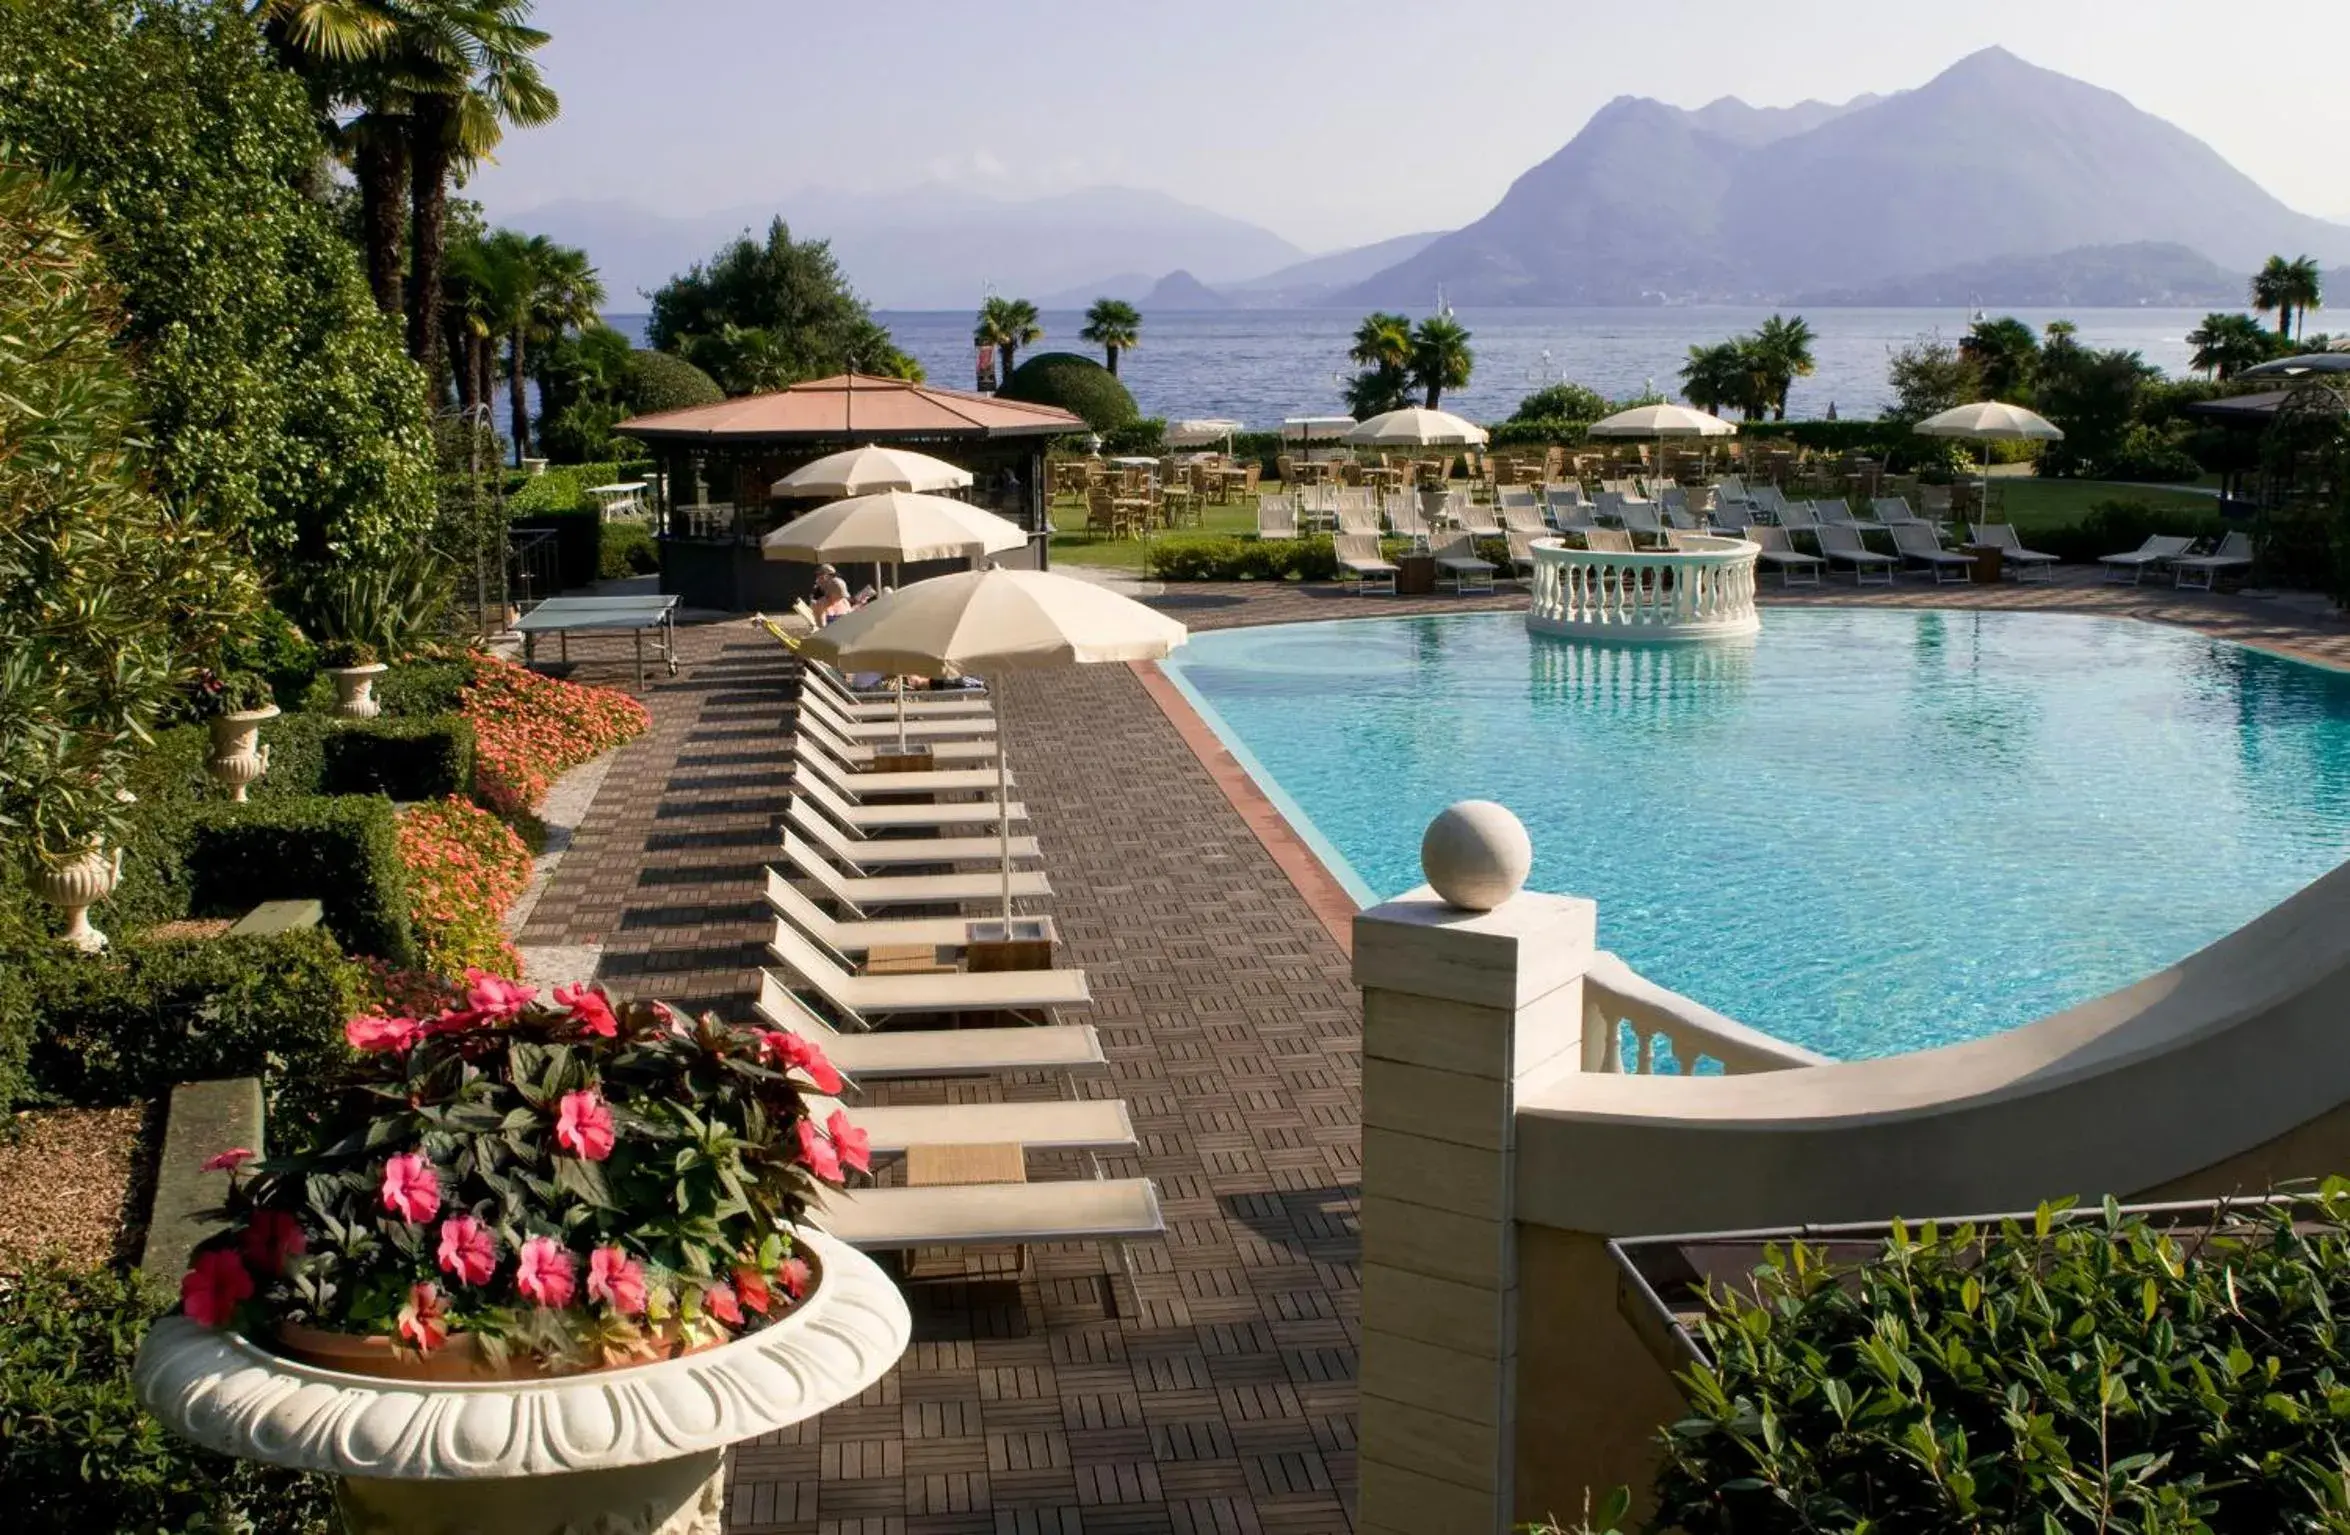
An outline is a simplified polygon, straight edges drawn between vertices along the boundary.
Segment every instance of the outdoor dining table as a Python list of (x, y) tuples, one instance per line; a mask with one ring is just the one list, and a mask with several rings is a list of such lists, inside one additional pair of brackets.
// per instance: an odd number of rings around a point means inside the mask
[(573, 631), (622, 630), (633, 631), (637, 687), (644, 687), (644, 634), (649, 629), (657, 632), (661, 655), (672, 678), (679, 673), (674, 647), (674, 617), (679, 598), (673, 595), (597, 597), (593, 596), (553, 597), (537, 603), (514, 625), (524, 638), (526, 666), (535, 661), (535, 641), (542, 632), (557, 634), (562, 659), (568, 661), (568, 634)]

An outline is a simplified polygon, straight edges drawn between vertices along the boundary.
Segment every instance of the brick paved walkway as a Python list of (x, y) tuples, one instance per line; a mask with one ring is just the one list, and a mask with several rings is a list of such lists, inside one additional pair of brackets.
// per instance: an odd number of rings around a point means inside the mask
[[(882, 1535), (970, 1531), (1345, 1531), (1353, 1492), (1360, 1016), (1341, 950), (1132, 670), (1105, 665), (1016, 680), (1002, 690), (1014, 760), (1057, 893), (1051, 904), (1075, 961), (1089, 970), (1111, 1073), (1085, 1090), (1129, 1100), (1143, 1144), (1137, 1157), (1103, 1159), (1107, 1174), (1157, 1179), (1171, 1228), (1166, 1244), (1137, 1247), (1119, 1319), (1104, 1316), (1094, 1282), (1103, 1256), (1086, 1247), (1043, 1250), (1030, 1281), (916, 1287), (916, 1341), (899, 1370), (857, 1402), (737, 1453), (730, 1531)], [(769, 923), (756, 893), (789, 789), (779, 724), (791, 685), (779, 650), (748, 625), (728, 622), (681, 631), (683, 675), (648, 689), (654, 731), (622, 751), (520, 939), (527, 944), (602, 944), (602, 976), (619, 988), (747, 1016)], [(2096, 585), (2079, 578), (2050, 588), (1907, 587), (1767, 594), (1770, 601), (2046, 608), (2158, 619), (2336, 664), (2350, 666), (2350, 626), (2276, 602)], [(1524, 598), (1359, 598), (1328, 588), (1186, 585), (1152, 601), (1195, 627), (1522, 606)], [(1055, 1083), (1037, 1079), (898, 1086), (893, 1101), (1052, 1096)], [(626, 650), (575, 643), (581, 679), (627, 686)]]

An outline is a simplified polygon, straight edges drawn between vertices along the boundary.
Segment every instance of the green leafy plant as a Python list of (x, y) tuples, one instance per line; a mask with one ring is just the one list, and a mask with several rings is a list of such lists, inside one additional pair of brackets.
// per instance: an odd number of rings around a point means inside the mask
[(199, 674), (191, 697), (191, 711), (197, 718), (207, 719), (275, 707), (275, 692), (268, 679), (251, 671), (205, 672)]
[(443, 555), (421, 542), (368, 560), (342, 562), (318, 568), (288, 590), (287, 597), (307, 628), (323, 639), (368, 645), (381, 656), (398, 657), (416, 653), (445, 629), (454, 588), (450, 563)]
[(621, 521), (605, 524), (600, 533), (598, 575), (604, 579), (620, 579), (653, 572), (659, 568), (658, 547), (649, 529), (641, 523)]
[(1713, 1362), (1683, 1376), (1690, 1414), (1665, 1434), (1654, 1527), (1691, 1532), (1882, 1531), (2286, 1532), (2350, 1528), (2350, 1385), (2341, 1380), (2339, 1319), (2350, 1302), (2350, 1185), (2336, 1178), (2307, 1198), (2225, 1211), (2211, 1230), (2167, 1235), (2111, 1204), (2086, 1216), (2052, 1204), (2026, 1222), (1911, 1229), (1897, 1223), (1878, 1256), (1856, 1266), (1832, 1264), (1801, 1244), (1772, 1249), (1745, 1289), (1718, 1292), (1700, 1330)]
[(362, 1059), (309, 1145), (265, 1162), (228, 1147), (216, 1161), (233, 1173), (225, 1234), (199, 1250), (182, 1286), (183, 1311), (205, 1325), (237, 1327), (267, 1341), (282, 1323), (389, 1337), (404, 1350), (427, 1355), (466, 1335), (496, 1360), (515, 1352), (548, 1367), (640, 1361), (754, 1330), (788, 1311), (816, 1279), (789, 1236), (814, 1193), (867, 1166), (866, 1138), (837, 1109), (819, 1126), (807, 1094), (838, 1091), (840, 1079), (815, 1045), (785, 1031), (749, 1029), (708, 1014), (695, 1021), (657, 1002), (614, 1006), (602, 992), (581, 985), (541, 999), (534, 989), (473, 970), (462, 993), (432, 1018), (355, 1016), (347, 1030)]
[(329, 669), (348, 669), (378, 664), (379, 652), (373, 644), (361, 639), (338, 638), (329, 640), (317, 647), (319, 665)]

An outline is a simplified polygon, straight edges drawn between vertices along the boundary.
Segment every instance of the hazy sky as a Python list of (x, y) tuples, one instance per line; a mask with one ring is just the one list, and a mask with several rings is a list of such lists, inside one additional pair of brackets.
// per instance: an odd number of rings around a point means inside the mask
[(1205, 0), (1146, 6), (1091, 0), (861, 0), (539, 0), (537, 18), (555, 36), (543, 58), (565, 106), (557, 124), (515, 136), (472, 188), (499, 219), (566, 196), (621, 199), (673, 214), (771, 202), (789, 215), (788, 193), (803, 187), (899, 188), (941, 178), (1015, 197), (1110, 183), (1150, 188), (1263, 224), (1311, 251), (1461, 223), (1486, 211), (1518, 173), (1555, 151), (1610, 97), (1637, 93), (1692, 107), (1727, 93), (1762, 106), (1914, 87), (1966, 53), (1990, 44), (2115, 91), (2197, 135), (2298, 210), (2350, 219), (2349, 0), (2286, 0), (2236, 8), (2201, 0), (1808, 0), (1758, 5), (1749, 0)]

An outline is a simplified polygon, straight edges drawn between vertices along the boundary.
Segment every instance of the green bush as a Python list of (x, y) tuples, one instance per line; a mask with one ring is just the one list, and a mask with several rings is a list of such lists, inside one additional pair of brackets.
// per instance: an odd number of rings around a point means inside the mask
[(1170, 538), (1153, 541), (1148, 549), (1150, 574), (1164, 581), (1335, 580), (1340, 572), (1329, 536), (1311, 536), (1293, 540), (1262, 540), (1231, 538)]
[(325, 925), (354, 953), (378, 957), (404, 969), (419, 963), (420, 955), (410, 919), (407, 883), (398, 848), (395, 811), (387, 799), (353, 795), (206, 806), (191, 817), (183, 856), (190, 912), (197, 915), (239, 915), (264, 900), (311, 898), (323, 902)]
[(1570, 381), (1562, 381), (1538, 389), (1522, 398), (1510, 419), (1517, 422), (1546, 421), (1592, 421), (1611, 414), (1615, 408), (1607, 398), (1593, 389)]
[(256, 673), (266, 678), (281, 709), (297, 708), (322, 665), (317, 648), (284, 612), (273, 606), (261, 609), (248, 626), (224, 647), (219, 670)]
[(632, 415), (643, 415), (720, 402), (726, 396), (710, 376), (680, 356), (664, 352), (639, 349), (631, 351), (623, 373), (622, 400)]
[(256, 1535), (311, 1535), (337, 1528), (329, 1481), (202, 1451), (170, 1433), (138, 1404), (129, 1378), (132, 1361), (159, 1304), (145, 1296), (135, 1278), (106, 1271), (78, 1272), (40, 1264), (0, 1290), (0, 1488), (6, 1488), (10, 1529), (24, 1535), (174, 1535), (247, 1530)]
[(461, 659), (411, 662), (397, 665), (378, 679), (372, 693), (388, 716), (426, 716), (458, 713), (463, 706), (465, 689), (472, 676), (471, 662)]
[(1140, 414), (1133, 397), (1121, 381), (1099, 362), (1072, 352), (1045, 352), (1023, 361), (1007, 378), (998, 392), (1004, 399), (1057, 407), (1078, 416), (1095, 432), (1106, 435), (1135, 422)]
[(2136, 500), (2116, 499), (2098, 502), (2079, 522), (2071, 526), (2032, 528), (2021, 535), (2028, 547), (2055, 555), (2068, 562), (2093, 563), (2101, 557), (2137, 548), (2150, 536), (2163, 535), (2217, 538), (2225, 529), (2216, 508), (2155, 508)]
[(2115, 449), (2096, 466), (2098, 475), (2104, 479), (2140, 483), (2177, 483), (2194, 481), (2202, 472), (2202, 466), (2183, 443), (2143, 423), (2134, 423), (2125, 430)]
[(12, 1035), (26, 1041), (30, 1093), (44, 1102), (116, 1105), (161, 1096), (181, 1082), (248, 1075), (262, 1077), (272, 1093), (292, 1087), (298, 1096), (328, 1081), (348, 1055), (342, 1027), (360, 1002), (364, 970), (344, 956), (328, 932), (311, 929), (254, 937), (152, 941), (120, 937), (110, 953), (92, 958), (53, 947), (35, 950), (10, 965), (18, 977), (0, 990), (0, 1040)]
[(1166, 420), (1158, 417), (1137, 418), (1104, 434), (1104, 452), (1112, 456), (1161, 455), (1167, 451), (1165, 440)]
[(2343, 1470), (2350, 1390), (2341, 1379), (2340, 1319), (2350, 1299), (2350, 1185), (2334, 1178), (2314, 1199), (2234, 1214), (2220, 1232), (2181, 1241), (2107, 1206), (2101, 1219), (2068, 1217), (2045, 1207), (2034, 1222), (1895, 1233), (1872, 1261), (1831, 1266), (1814, 1250), (1774, 1248), (1749, 1284), (1723, 1288), (1700, 1328), (1713, 1363), (1683, 1376), (1690, 1414), (1666, 1433), (1653, 1527), (1697, 1535), (1824, 1531), (2341, 1531), (2350, 1520)]
[(476, 742), (472, 725), (460, 716), (446, 715), (415, 718), (394, 717), (340, 724), (323, 737), (321, 791), (329, 795), (380, 794), (402, 803), (451, 797), (471, 798)]
[(642, 523), (622, 521), (609, 524), (603, 527), (599, 559), (599, 576), (611, 581), (654, 572), (659, 568), (658, 549), (649, 528)]
[(1493, 448), (1554, 445), (1578, 447), (1585, 443), (1591, 418), (1530, 417), (1506, 421), (1490, 428), (1489, 446)]

